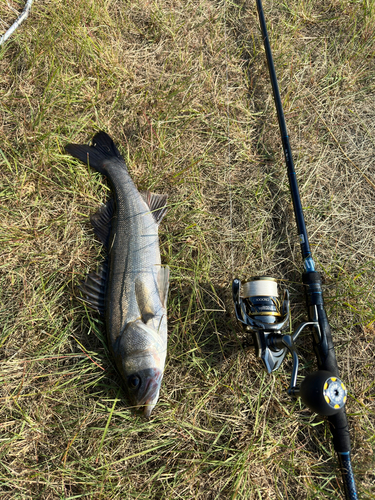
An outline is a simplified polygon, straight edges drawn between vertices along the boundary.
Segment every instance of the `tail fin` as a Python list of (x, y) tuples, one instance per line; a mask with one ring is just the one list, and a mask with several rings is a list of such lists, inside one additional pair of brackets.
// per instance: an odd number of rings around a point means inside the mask
[(107, 133), (100, 131), (93, 138), (91, 142), (91, 146), (87, 145), (69, 144), (65, 146), (66, 152), (103, 174), (105, 174), (104, 161), (113, 158), (120, 160), (124, 163), (126, 169), (124, 160), (113, 141)]

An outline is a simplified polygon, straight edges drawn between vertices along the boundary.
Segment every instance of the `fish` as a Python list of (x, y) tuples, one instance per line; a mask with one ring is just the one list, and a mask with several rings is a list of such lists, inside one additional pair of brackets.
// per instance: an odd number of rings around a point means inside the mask
[(123, 380), (128, 397), (133, 406), (142, 407), (144, 416), (149, 418), (158, 400), (165, 366), (167, 350), (167, 303), (170, 271), (168, 266), (161, 265), (158, 230), (160, 223), (167, 211), (167, 195), (153, 193), (149, 191), (139, 192), (129, 173), (124, 160), (110, 136), (101, 130), (93, 138), (89, 145), (69, 144), (65, 146), (65, 151), (106, 177), (109, 182), (113, 196), (90, 218), (95, 234), (107, 250), (107, 257), (97, 272), (91, 272), (80, 286), (81, 299), (104, 316), (109, 346), (119, 373)]

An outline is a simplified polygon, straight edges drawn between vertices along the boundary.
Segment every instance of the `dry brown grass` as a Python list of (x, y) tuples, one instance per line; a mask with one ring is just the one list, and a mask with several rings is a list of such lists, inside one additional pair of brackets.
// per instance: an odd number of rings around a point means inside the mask
[[(286, 395), (290, 365), (271, 376), (264, 373), (234, 319), (230, 285), (232, 278), (265, 273), (284, 279), (291, 293), (294, 325), (306, 314), (300, 281), (301, 261), (273, 102), (254, 2), (111, 0), (35, 0), (30, 17), (0, 50), (0, 254), (1, 386), (0, 497), (6, 499), (258, 499), (337, 499), (342, 491), (327, 429), (320, 419)], [(375, 138), (375, 9), (371, 1), (324, 1), (291, 0), (288, 4), (276, 1), (264, 5), (314, 258), (325, 277), (326, 302), (342, 377), (350, 387), (348, 411), (353, 447), (353, 462), (361, 498), (375, 498), (374, 451), (375, 198), (374, 142)], [(161, 227), (162, 260), (172, 268), (169, 307), (169, 354), (160, 402), (149, 421), (143, 421), (129, 409), (107, 350), (103, 321), (75, 300), (74, 285), (100, 261), (100, 249), (89, 226), (88, 216), (109, 194), (104, 180), (62, 153), (65, 143), (87, 141), (97, 129), (107, 130), (118, 144), (138, 187), (169, 193), (170, 210)], [(307, 337), (300, 342), (304, 374), (314, 360)], [(0, 20), (13, 21), (7, 2), (0, 2)]]

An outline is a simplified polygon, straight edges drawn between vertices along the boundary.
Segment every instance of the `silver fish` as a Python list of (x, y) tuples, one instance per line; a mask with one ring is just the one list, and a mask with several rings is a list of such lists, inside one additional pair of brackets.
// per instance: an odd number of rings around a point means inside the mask
[(164, 369), (167, 350), (167, 299), (169, 283), (169, 266), (161, 266), (158, 232), (158, 226), (166, 212), (167, 196), (138, 191), (128, 172), (125, 162), (111, 138), (105, 132), (99, 132), (94, 137), (90, 146), (85, 145), (69, 144), (65, 147), (66, 151), (107, 177), (111, 185), (114, 197), (95, 214), (90, 218), (97, 236), (108, 249), (108, 258), (97, 273), (91, 273), (80, 287), (84, 301), (105, 315), (108, 340), (119, 372), (124, 380), (129, 398), (134, 406), (145, 406), (144, 415), (148, 418), (158, 400)]

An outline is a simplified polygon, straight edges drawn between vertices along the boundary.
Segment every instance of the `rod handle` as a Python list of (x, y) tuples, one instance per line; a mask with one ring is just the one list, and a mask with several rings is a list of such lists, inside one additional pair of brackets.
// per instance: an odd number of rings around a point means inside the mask
[(355, 481), (351, 461), (350, 452), (346, 452), (342, 453), (338, 453), (338, 458), (340, 463), (340, 467), (342, 474), (343, 482), (345, 491), (345, 495), (348, 500), (358, 500), (358, 496), (356, 488)]

